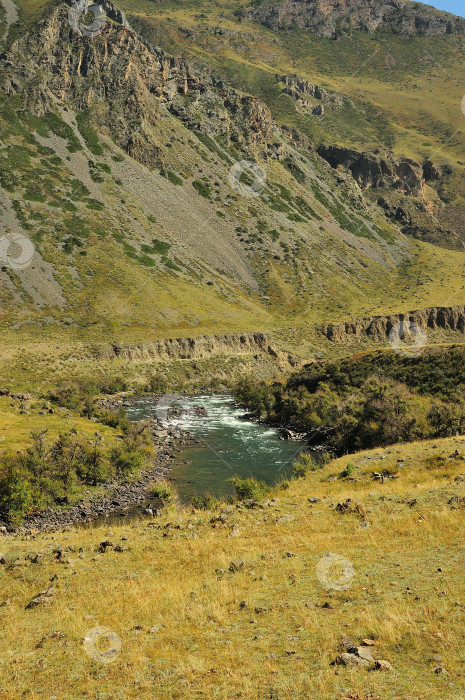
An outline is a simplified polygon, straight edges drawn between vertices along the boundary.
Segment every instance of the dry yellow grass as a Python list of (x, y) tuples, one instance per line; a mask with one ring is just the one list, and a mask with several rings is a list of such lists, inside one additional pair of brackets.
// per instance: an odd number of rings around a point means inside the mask
[[(219, 512), (169, 511), (156, 520), (24, 537), (4, 537), (0, 541), (7, 563), (0, 567), (0, 653), (2, 698), (233, 698), (432, 698), (462, 699), (465, 694), (465, 673), (463, 669), (465, 586), (463, 574), (463, 509), (452, 509), (447, 500), (464, 492), (464, 486), (454, 478), (465, 469), (463, 458), (448, 459), (455, 449), (465, 454), (464, 438), (401, 446), (345, 457), (273, 494), (280, 503), (257, 509), (231, 509), (223, 524), (210, 522)], [(344, 638), (358, 642), (367, 637), (375, 638), (374, 655), (394, 665), (390, 672), (332, 666)], [(346, 590), (328, 590), (317, 576), (316, 565), (328, 553), (340, 554), (351, 561), (355, 573)], [(363, 516), (338, 514), (333, 506), (347, 498), (363, 505)], [(48, 602), (31, 609), (24, 609), (32, 598), (54, 584), (57, 592)], [(400, 458), (399, 478), (381, 483), (373, 480), (370, 472), (396, 468)], [(326, 480), (350, 464), (354, 465), (355, 482)], [(92, 642), (92, 630), (100, 625), (113, 631), (111, 642)], [(123, 551), (97, 552), (103, 539), (122, 546)], [(113, 646), (116, 652), (112, 663), (103, 663), (98, 654)], [(446, 460), (429, 469), (423, 458), (437, 454)], [(41, 563), (32, 563), (25, 557), (40, 552), (45, 556)], [(283, 514), (293, 515), (294, 520), (275, 522)], [(307, 499), (314, 496), (323, 499), (312, 506)], [(447, 675), (434, 672), (439, 665), (447, 669)], [(239, 571), (229, 571), (231, 562), (238, 562)], [(60, 560), (52, 551), (63, 550)]]

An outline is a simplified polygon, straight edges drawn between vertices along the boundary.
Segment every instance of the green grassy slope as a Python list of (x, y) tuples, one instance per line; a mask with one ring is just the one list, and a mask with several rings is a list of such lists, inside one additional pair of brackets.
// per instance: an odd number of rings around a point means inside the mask
[[(89, 111), (58, 99), (53, 111), (37, 114), (24, 107), (20, 96), (0, 95), (2, 228), (8, 235), (18, 233), (31, 237), (37, 256), (25, 271), (6, 265), (0, 273), (2, 303), (0, 315), (5, 359), (18, 341), (28, 350), (39, 340), (62, 348), (80, 342), (137, 341), (159, 338), (251, 330), (270, 330), (288, 344), (302, 344), (316, 325), (358, 315), (372, 315), (423, 307), (463, 303), (463, 253), (406, 238), (365, 198), (304, 145), (286, 142), (291, 158), (275, 159), (259, 150), (247, 152), (220, 138), (209, 137), (163, 108), (151, 134), (164, 166), (141, 165), (121, 150), (98, 120), (104, 104), (94, 100)], [(322, 138), (358, 147), (390, 144), (397, 152), (417, 157), (430, 134), (420, 134), (420, 122), (435, 135), (424, 155), (441, 143), (441, 130), (429, 126), (436, 109), (435, 123), (451, 114), (458, 87), (448, 91), (436, 68), (414, 75), (420, 51), (454, 68), (460, 36), (424, 40), (361, 36), (334, 42), (314, 39), (304, 33), (277, 33), (234, 18), (235, 3), (224, 5), (122, 3), (132, 23), (170, 50), (197, 57), (207, 68), (266, 101), (278, 123), (297, 126), (316, 142)], [(354, 109), (326, 113), (329, 120), (300, 115), (274, 76), (296, 71), (332, 89), (338, 89), (354, 101)], [(255, 159), (266, 174), (266, 185), (258, 197), (243, 196), (231, 187), (231, 166), (244, 158)], [(9, 40), (26, 31), (39, 31), (38, 16), (52, 11), (42, 3), (20, 2), (21, 26), (11, 30)], [(398, 56), (391, 72), (378, 55), (367, 63), (374, 50), (387, 44)], [(118, 29), (111, 24), (91, 42), (98, 48), (119, 39)], [(423, 89), (410, 90), (412, 79), (439, 88), (444, 101), (427, 99)], [(419, 122), (397, 125), (400, 107)], [(204, 104), (199, 103), (199, 117), (205, 131), (209, 126)], [(89, 40), (69, 36), (76, 53)], [(408, 108), (408, 94), (421, 100), (415, 109)], [(452, 161), (456, 156), (452, 140), (447, 147), (447, 159)], [(355, 80), (349, 79), (359, 62), (365, 66)], [(189, 110), (197, 97), (188, 93), (184, 104)], [(390, 103), (391, 115), (387, 120), (384, 109)], [(384, 105), (373, 103), (375, 92)], [(461, 124), (454, 117), (448, 128)]]
[[(387, 148), (422, 162), (429, 159), (452, 166), (454, 171), (442, 188), (447, 205), (441, 215), (443, 222), (463, 236), (464, 183), (463, 179), (464, 117), (461, 107), (465, 77), (462, 57), (465, 44), (465, 36), (458, 34), (402, 38), (391, 33), (370, 35), (360, 31), (342, 35), (338, 40), (317, 38), (307, 29), (272, 30), (234, 15), (241, 8), (247, 8), (248, 2), (188, 3), (134, 3), (130, 0), (123, 0), (121, 5), (134, 25), (154, 43), (172, 52), (191, 56), (200, 62), (211, 66), (233, 84), (257, 95), (268, 104), (279, 123), (296, 126), (317, 143), (327, 141), (364, 150)], [(282, 92), (281, 76), (295, 73), (331, 91), (342, 94), (352, 100), (339, 109), (327, 110), (322, 118), (300, 113), (293, 99)]]

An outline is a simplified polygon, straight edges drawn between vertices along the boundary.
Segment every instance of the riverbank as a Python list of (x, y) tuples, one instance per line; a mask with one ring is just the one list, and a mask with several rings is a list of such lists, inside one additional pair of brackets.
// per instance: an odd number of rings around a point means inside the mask
[[(0, 526), (15, 534), (25, 534), (35, 531), (50, 532), (65, 527), (94, 522), (108, 516), (120, 513), (144, 501), (147, 497), (150, 485), (160, 480), (169, 478), (170, 464), (179, 452), (188, 447), (196, 444), (195, 437), (180, 428), (165, 428), (162, 432), (157, 421), (151, 420), (149, 424), (156, 446), (156, 452), (152, 468), (141, 472), (135, 480), (120, 482), (112, 481), (104, 486), (104, 494), (84, 499), (69, 507), (64, 506), (53, 508), (26, 516), (22, 524), (14, 529), (6, 522), (0, 522)], [(152, 508), (154, 512), (158, 511), (164, 506), (159, 499), (151, 499)]]
[[(256, 505), (233, 508), (221, 504), (209, 510), (165, 509), (155, 521), (140, 520), (26, 537), (0, 537), (0, 599), (2, 686), (7, 698), (62, 697), (113, 698), (118, 687), (126, 698), (215, 698), (221, 686), (223, 696), (261, 700), (265, 697), (364, 699), (389, 697), (460, 700), (465, 686), (463, 659), (463, 612), (465, 605), (463, 518), (465, 440), (456, 438), (398, 445), (343, 457), (269, 494)], [(399, 476), (380, 482), (372, 474), (384, 470)], [(357, 481), (340, 476), (351, 464)]]
[(291, 476), (293, 463), (304, 443), (300, 436), (284, 429), (271, 428), (243, 413), (242, 407), (235, 403), (232, 395), (207, 392), (198, 395), (153, 393), (141, 395), (130, 395), (123, 393), (101, 396), (98, 401), (99, 409), (116, 413), (123, 408), (132, 422), (144, 421), (150, 429), (156, 452), (151, 468), (140, 473), (137, 478), (122, 482), (114, 480), (103, 485), (98, 494), (85, 493), (85, 498), (74, 504), (55, 506), (27, 516), (19, 527), (7, 529), (22, 534), (40, 531), (51, 531), (76, 525), (112, 523), (124, 518), (130, 519), (159, 512), (164, 504), (149, 497), (149, 486), (155, 482), (166, 479), (176, 482), (176, 490), (183, 503), (189, 503), (192, 498), (209, 494), (223, 500), (235, 494), (230, 479), (237, 476), (246, 478), (253, 475), (270, 486)]

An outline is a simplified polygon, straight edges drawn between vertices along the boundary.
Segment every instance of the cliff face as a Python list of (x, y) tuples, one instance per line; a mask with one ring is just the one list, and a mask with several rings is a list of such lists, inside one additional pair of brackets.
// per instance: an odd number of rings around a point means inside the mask
[(192, 128), (235, 142), (246, 151), (261, 147), (266, 151), (272, 142), (275, 130), (269, 109), (256, 98), (242, 94), (210, 76), (197, 71), (188, 61), (166, 56), (164, 52), (145, 43), (129, 26), (123, 14), (106, 0), (100, 3), (107, 17), (100, 32), (90, 40), (73, 29), (68, 20), (69, 7), (62, 3), (50, 16), (13, 44), (4, 62), (3, 89), (9, 94), (20, 94), (25, 108), (39, 115), (54, 110), (57, 100), (69, 104), (76, 110), (85, 110), (98, 104), (98, 127), (110, 133), (118, 145), (139, 161), (152, 166), (162, 166), (162, 151), (154, 130), (164, 109), (172, 112)]
[(264, 353), (278, 360), (290, 359), (282, 353), (271, 346), (269, 338), (264, 333), (247, 333), (243, 334), (234, 334), (216, 335), (187, 338), (168, 339), (148, 342), (134, 346), (127, 344), (115, 344), (108, 350), (102, 351), (102, 356), (109, 359), (122, 359), (130, 361), (166, 361), (179, 359), (186, 360), (206, 358), (217, 355), (232, 356)]
[(357, 151), (341, 147), (329, 145), (323, 145), (318, 148), (318, 153), (334, 168), (341, 166), (349, 171), (362, 189), (384, 187), (390, 185), (410, 196), (423, 197), (425, 180), (422, 166), (415, 161), (405, 158), (398, 159), (391, 153), (373, 153), (365, 152), (361, 153)]
[(465, 305), (456, 307), (434, 307), (395, 315), (361, 319), (356, 321), (335, 325), (331, 324), (322, 329), (323, 334), (330, 340), (334, 342), (346, 342), (351, 336), (360, 337), (366, 337), (375, 341), (383, 341), (388, 338), (392, 328), (401, 323), (415, 326), (424, 330), (431, 329), (441, 329), (465, 333)]
[(329, 38), (338, 35), (342, 30), (359, 29), (372, 33), (380, 29), (388, 29), (401, 36), (412, 36), (419, 35), (434, 36), (454, 32), (465, 33), (465, 20), (448, 13), (437, 11), (425, 5), (420, 6), (407, 0), (285, 0), (247, 10), (248, 17), (268, 27), (275, 29), (284, 29), (292, 27), (307, 28), (318, 36)]

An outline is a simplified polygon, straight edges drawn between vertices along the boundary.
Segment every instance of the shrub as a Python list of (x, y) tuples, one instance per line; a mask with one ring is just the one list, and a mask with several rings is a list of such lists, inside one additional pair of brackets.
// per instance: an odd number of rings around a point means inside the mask
[(182, 186), (183, 185), (183, 181), (177, 174), (172, 171), (161, 171), (161, 174), (165, 177), (173, 184), (178, 186)]
[(283, 480), (277, 484), (277, 487), (283, 490), (286, 490), (290, 488), (290, 484), (289, 480), (285, 479)]
[(354, 471), (354, 466), (352, 463), (348, 463), (346, 467), (343, 471), (340, 472), (339, 477), (340, 478), (347, 478), (352, 476)]
[(105, 482), (109, 475), (109, 466), (104, 457), (103, 451), (100, 446), (102, 436), (96, 435), (94, 441), (89, 445), (82, 445), (80, 459), (78, 465), (78, 475), (84, 483), (92, 486), (96, 486)]
[(91, 110), (86, 110), (76, 114), (76, 121), (80, 132), (85, 141), (88, 148), (94, 155), (103, 155), (103, 149), (99, 142), (97, 134), (90, 125), (92, 118)]
[(257, 499), (261, 498), (266, 495), (268, 488), (265, 482), (259, 481), (253, 477), (244, 478), (238, 477), (234, 477), (228, 480), (235, 488), (236, 496), (238, 500)]
[(315, 471), (321, 467), (313, 460), (312, 454), (306, 453), (300, 455), (298, 459), (293, 466), (293, 478), (305, 478), (310, 471)]
[(110, 427), (115, 428), (119, 428), (124, 431), (129, 429), (130, 424), (125, 411), (122, 407), (119, 411), (107, 410), (98, 410), (97, 415), (99, 422)]
[(162, 481), (155, 482), (150, 488), (149, 492), (151, 497), (160, 499), (164, 504), (169, 503), (174, 503), (177, 499), (177, 494), (174, 488), (167, 481), (161, 480)]
[(29, 476), (23, 466), (20, 459), (16, 456), (7, 455), (2, 457), (0, 468), (0, 514), (7, 519), (14, 525), (18, 525), (26, 515), (41, 505), (41, 500), (40, 495), (34, 486)]
[(219, 500), (213, 497), (208, 494), (201, 496), (193, 496), (190, 502), (191, 506), (197, 510), (213, 510), (219, 505)]
[(212, 194), (211, 187), (207, 184), (203, 182), (197, 180), (192, 183), (192, 184), (199, 194), (205, 198), (210, 199), (212, 198)]
[(130, 474), (142, 470), (146, 463), (143, 453), (139, 450), (131, 448), (125, 445), (119, 445), (112, 450), (110, 459), (113, 467), (118, 478), (126, 477)]

